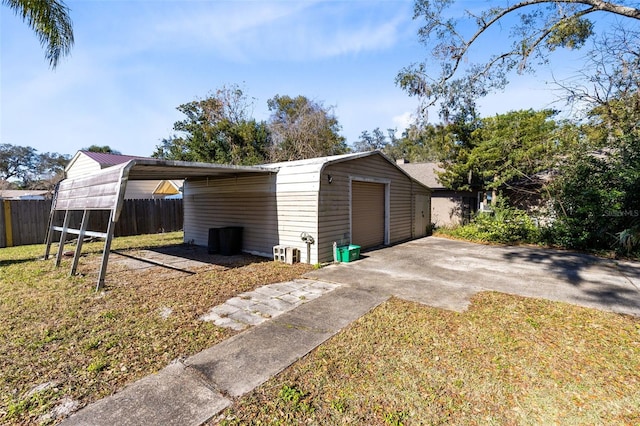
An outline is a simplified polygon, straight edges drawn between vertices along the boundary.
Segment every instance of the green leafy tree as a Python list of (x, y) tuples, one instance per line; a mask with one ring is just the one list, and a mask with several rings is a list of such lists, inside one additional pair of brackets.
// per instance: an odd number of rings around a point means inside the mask
[(331, 107), (325, 107), (322, 103), (310, 100), (303, 96), (292, 97), (276, 95), (267, 102), (271, 114), (268, 125), (272, 138), (272, 145), (270, 155), (271, 161), (287, 161), (346, 153), (348, 149), (345, 138), (339, 134), (341, 127)]
[[(385, 150), (389, 144), (386, 136), (379, 128), (375, 128), (370, 134), (368, 131), (363, 131), (360, 136), (359, 140), (354, 143), (354, 148), (353, 148), (355, 152), (364, 152), (376, 150)], [(387, 131), (391, 134), (395, 133), (395, 129), (390, 129)]]
[(4, 182), (3, 186), (12, 186), (25, 189), (51, 189), (62, 177), (62, 173), (71, 156), (54, 153), (46, 153), (38, 154), (36, 149), (31, 147), (17, 146), (6, 144), (0, 144), (0, 181)]
[[(533, 70), (535, 66), (548, 61), (551, 52), (559, 48), (580, 49), (594, 33), (593, 21), (598, 13), (616, 16), (627, 20), (630, 25), (637, 25), (640, 20), (640, 11), (637, 7), (637, 2), (621, 0), (617, 2), (598, 0), (524, 0), (512, 2), (504, 1), (504, 6), (488, 7), (480, 13), (466, 11), (463, 19), (452, 18), (449, 9), (458, 4), (453, 0), (415, 0), (414, 17), (425, 23), (419, 30), (420, 39), (430, 51), (431, 58), (421, 63), (403, 69), (397, 76), (397, 83), (410, 94), (421, 97), (427, 106), (439, 104), (441, 116), (445, 119), (475, 107), (475, 101), (493, 91), (502, 89), (507, 85), (509, 75), (513, 72), (523, 72)], [(482, 45), (485, 34), (498, 27), (509, 27), (512, 43), (495, 52), (495, 46)], [(477, 63), (469, 62), (472, 48), (482, 46), (490, 53)], [(617, 34), (606, 30), (601, 36), (612, 42), (617, 41)], [(439, 71), (432, 71), (433, 64), (439, 64)], [(585, 75), (587, 82), (597, 73)], [(474, 28), (470, 33), (467, 28)]]
[(426, 123), (426, 125), (420, 125), (414, 124), (404, 131), (401, 137), (394, 137), (389, 144), (385, 147), (384, 152), (392, 158), (396, 160), (403, 159), (413, 163), (426, 162), (439, 162), (448, 159), (454, 146), (454, 142), (456, 137), (452, 125)]
[(522, 110), (487, 118), (480, 120), (478, 127), (469, 134), (469, 138), (453, 147), (451, 157), (443, 162), (444, 172), (440, 174), (439, 179), (447, 187), (458, 190), (469, 190), (478, 185), (485, 189), (496, 191), (500, 188), (528, 177), (542, 170), (547, 170), (553, 166), (558, 145), (555, 140), (554, 133), (557, 127), (556, 123), (551, 119), (556, 112), (549, 110), (537, 111), (529, 110)]
[(174, 160), (206, 162), (225, 164), (246, 165), (264, 163), (267, 157), (270, 138), (266, 123), (257, 121), (249, 116), (252, 105), (241, 88), (235, 85), (218, 90), (206, 98), (181, 105), (177, 109), (185, 115), (185, 119), (174, 124), (174, 130), (180, 134), (164, 140), (156, 149), (152, 157)]
[(550, 240), (560, 245), (578, 248), (616, 249), (622, 252), (637, 251), (640, 244), (640, 155), (640, 56), (632, 46), (637, 45), (638, 33), (625, 32), (625, 43), (611, 44), (608, 40), (599, 50), (600, 54), (592, 59), (599, 72), (588, 91), (578, 86), (572, 88), (573, 93), (592, 108), (588, 113), (589, 121), (581, 127), (580, 144), (561, 164), (559, 177), (551, 188), (557, 217), (551, 229)]
[(52, 68), (56, 67), (61, 57), (69, 54), (74, 42), (74, 38), (71, 20), (69, 14), (69, 9), (64, 2), (56, 0), (2, 0), (2, 4), (10, 8), (14, 13), (20, 17), (31, 27), (38, 37), (42, 46), (45, 48), (45, 56)]
[(34, 169), (38, 159), (37, 152), (34, 148), (30, 147), (17, 146), (9, 144), (0, 144), (0, 179), (7, 181), (12, 180), (22, 181), (29, 175), (30, 171)]
[(112, 154), (120, 155), (121, 153), (122, 152), (112, 149), (110, 146), (106, 145), (102, 146), (96, 145), (92, 145), (90, 146), (81, 150), (97, 153), (101, 153)]

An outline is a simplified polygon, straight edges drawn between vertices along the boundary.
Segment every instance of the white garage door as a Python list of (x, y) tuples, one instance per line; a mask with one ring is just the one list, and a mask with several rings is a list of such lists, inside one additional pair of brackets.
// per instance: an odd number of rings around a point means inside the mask
[(352, 215), (351, 219), (352, 229), (352, 243), (360, 246), (363, 248), (368, 248), (383, 245), (385, 241), (385, 185), (378, 183), (352, 181)]

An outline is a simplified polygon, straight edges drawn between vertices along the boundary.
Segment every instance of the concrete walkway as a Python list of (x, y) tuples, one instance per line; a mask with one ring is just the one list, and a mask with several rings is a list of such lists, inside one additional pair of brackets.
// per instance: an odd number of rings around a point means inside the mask
[[(640, 316), (640, 263), (613, 261), (580, 254), (523, 247), (498, 247), (473, 244), (430, 237), (367, 253), (357, 262), (334, 265), (309, 273), (306, 279), (289, 283), (281, 289), (293, 294), (305, 286), (318, 296), (287, 311), (283, 310), (269, 319), (196, 355), (174, 362), (159, 372), (132, 384), (114, 395), (87, 406), (65, 421), (63, 425), (198, 425), (214, 417), (231, 404), (233, 399), (244, 395), (293, 363), (349, 324), (392, 296), (398, 297), (446, 309), (463, 310), (468, 306), (470, 297), (479, 291), (492, 290), (532, 297), (539, 297), (617, 312)], [(218, 320), (230, 317), (243, 318), (248, 311), (262, 317), (255, 305), (279, 299), (272, 288), (262, 288), (229, 301), (227, 308), (212, 309), (210, 320)]]
[(232, 398), (240, 396), (250, 391), (290, 365), (377, 305), (383, 302), (388, 297), (370, 291), (349, 287), (340, 287), (322, 296), (303, 304), (268, 321), (249, 329), (189, 358), (176, 361), (157, 373), (135, 382), (116, 394), (91, 404), (64, 421), (62, 425), (181, 425), (199, 425), (216, 415), (232, 403)]

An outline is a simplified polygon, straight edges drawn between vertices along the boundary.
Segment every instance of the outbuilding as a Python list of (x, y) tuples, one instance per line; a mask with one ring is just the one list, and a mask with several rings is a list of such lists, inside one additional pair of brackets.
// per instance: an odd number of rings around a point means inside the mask
[[(114, 223), (118, 220), (128, 182), (138, 180), (183, 179), (184, 242), (207, 247), (210, 243), (210, 229), (241, 229), (241, 251), (268, 257), (272, 257), (274, 245), (299, 249), (302, 262), (316, 263), (331, 261), (334, 257), (333, 245), (357, 244), (365, 249), (426, 236), (430, 230), (430, 189), (411, 177), (381, 152), (374, 151), (255, 166), (235, 166), (169, 161), (134, 157), (126, 163), (115, 165), (85, 176), (65, 179), (60, 183), (52, 209), (52, 219), (55, 211), (83, 210), (86, 217), (91, 210), (111, 210), (111, 218), (106, 232), (87, 231), (84, 218), (80, 229), (69, 229), (68, 225), (51, 223), (45, 259), (48, 255), (53, 231), (62, 231), (61, 241), (68, 233), (102, 237), (106, 240), (98, 286), (103, 284)], [(76, 250), (72, 269), (74, 273), (82, 246)]]
[[(184, 189), (184, 240), (199, 245), (208, 245), (208, 228), (234, 226), (243, 227), (242, 247), (245, 252), (271, 257), (273, 246), (278, 245), (300, 249), (302, 260), (315, 263), (333, 260), (333, 242), (339, 245), (356, 244), (365, 249), (399, 242), (428, 235), (430, 223), (430, 189), (413, 179), (380, 151), (373, 151), (270, 164), (261, 167), (273, 169), (275, 173), (212, 179), (206, 178), (185, 180)], [(310, 259), (306, 258), (306, 245), (300, 236), (304, 234), (312, 236), (314, 240), (310, 253)]]

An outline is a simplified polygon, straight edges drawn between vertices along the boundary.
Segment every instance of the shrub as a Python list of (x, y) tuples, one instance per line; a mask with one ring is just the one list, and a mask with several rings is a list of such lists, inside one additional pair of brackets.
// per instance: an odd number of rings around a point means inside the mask
[(540, 231), (531, 217), (529, 217), (525, 211), (510, 207), (499, 197), (491, 212), (479, 212), (472, 220), (469, 224), (454, 229), (448, 232), (450, 235), (468, 240), (501, 243), (515, 243), (519, 242), (530, 243), (538, 243), (540, 239)]

